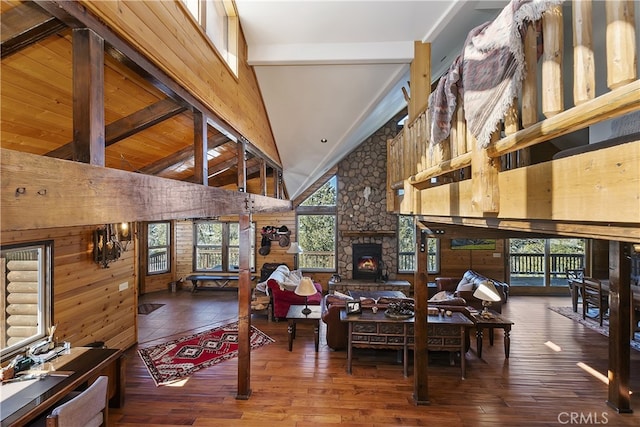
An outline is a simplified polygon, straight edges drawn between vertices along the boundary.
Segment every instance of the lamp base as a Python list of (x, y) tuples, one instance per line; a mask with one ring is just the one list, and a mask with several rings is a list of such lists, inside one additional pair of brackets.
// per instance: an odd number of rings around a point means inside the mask
[(489, 311), (489, 307), (491, 304), (490, 302), (484, 301), (483, 302), (483, 309), (480, 315), (483, 319), (493, 319), (494, 317), (492, 313), (490, 312)]
[(308, 306), (304, 306), (306, 307), (300, 312), (305, 315), (309, 315), (312, 311)]

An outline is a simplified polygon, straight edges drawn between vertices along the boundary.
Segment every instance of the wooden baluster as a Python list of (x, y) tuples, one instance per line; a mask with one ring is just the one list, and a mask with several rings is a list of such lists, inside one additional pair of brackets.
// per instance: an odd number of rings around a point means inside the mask
[[(482, 214), (499, 212), (499, 192), (498, 177), (500, 165), (499, 158), (493, 158), (489, 157), (486, 150), (481, 148), (471, 133), (468, 137), (474, 140), (471, 163), (472, 185), (472, 200), (471, 202), (473, 210)], [(490, 145), (496, 142), (499, 138), (499, 131), (492, 133)]]
[(527, 66), (522, 86), (522, 124), (523, 128), (529, 127), (538, 121), (538, 102), (536, 82), (537, 78), (537, 34), (535, 24), (529, 23), (526, 30), (524, 49), (525, 62)]
[[(518, 115), (518, 99), (514, 98), (510, 107), (507, 111), (504, 118), (504, 135), (510, 135), (515, 133), (519, 130)], [(505, 162), (502, 166), (502, 170), (511, 169), (516, 167), (517, 152), (508, 153), (505, 157)]]
[(572, 5), (573, 11), (573, 30), (574, 84), (573, 92), (574, 98), (574, 104), (578, 105), (595, 97), (595, 67), (592, 38), (592, 2), (589, 0), (574, 0)]
[(610, 89), (614, 89), (632, 81), (636, 80), (636, 68), (637, 54), (635, 40), (634, 17), (634, 2), (630, 0), (610, 0), (605, 2), (607, 19), (606, 40), (607, 62), (607, 84)]
[(551, 117), (564, 110), (563, 84), (562, 73), (562, 56), (563, 34), (562, 10), (561, 6), (555, 6), (546, 11), (543, 16), (544, 51), (542, 69), (542, 112), (547, 118)]

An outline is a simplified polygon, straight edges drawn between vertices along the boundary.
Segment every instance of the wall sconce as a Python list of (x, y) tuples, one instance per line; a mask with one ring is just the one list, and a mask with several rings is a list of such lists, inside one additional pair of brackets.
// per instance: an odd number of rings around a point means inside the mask
[(128, 246), (132, 239), (132, 235), (131, 228), (130, 224), (126, 222), (123, 222), (117, 225), (117, 239), (121, 247), (122, 251), (126, 251)]
[(113, 232), (113, 228), (111, 224), (108, 224), (103, 227), (99, 228), (94, 231), (94, 261), (104, 268), (108, 268), (108, 264), (118, 259), (121, 254), (121, 248), (119, 242), (115, 239), (115, 235)]

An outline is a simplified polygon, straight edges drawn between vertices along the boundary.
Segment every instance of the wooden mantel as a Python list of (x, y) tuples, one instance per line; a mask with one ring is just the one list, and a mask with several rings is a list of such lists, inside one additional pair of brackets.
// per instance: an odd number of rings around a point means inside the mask
[(373, 230), (369, 231), (342, 231), (342, 236), (347, 237), (391, 237), (395, 236), (396, 232), (392, 230)]

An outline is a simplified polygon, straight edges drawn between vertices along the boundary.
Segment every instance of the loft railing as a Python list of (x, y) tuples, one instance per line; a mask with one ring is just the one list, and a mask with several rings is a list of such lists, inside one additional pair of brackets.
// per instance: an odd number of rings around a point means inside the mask
[[(607, 0), (605, 16), (593, 16), (591, 1), (572, 2), (573, 23), (571, 32), (563, 30), (561, 6), (557, 7), (545, 13), (541, 21), (544, 35), (544, 52), (542, 58), (542, 75), (538, 79), (536, 26), (529, 23), (524, 39), (525, 73), (521, 91), (499, 128), (493, 134), (487, 149), (478, 148), (475, 139), (467, 130), (462, 99), (458, 98), (458, 106), (453, 116), (450, 137), (433, 146), (429, 146), (429, 127), (426, 107), (414, 114), (401, 133), (388, 142), (388, 191), (394, 195), (408, 183), (418, 190), (429, 188), (435, 181), (439, 183), (469, 179), (473, 180), (473, 205), (476, 212), (495, 213), (499, 211), (498, 197), (499, 193), (497, 176), (500, 170), (529, 165), (529, 147), (587, 127), (606, 118), (610, 119), (640, 109), (640, 84), (636, 72), (635, 23), (633, 17), (633, 1)], [(566, 55), (573, 55), (573, 107), (564, 110), (562, 58)], [(599, 40), (606, 47), (606, 61), (595, 62), (592, 43), (593, 25), (598, 19), (606, 26), (606, 40)], [(595, 98), (595, 75), (604, 72), (609, 92)], [(575, 40), (573, 52), (564, 52), (562, 39)], [(546, 117), (539, 121), (538, 111)], [(535, 86), (540, 79), (541, 89)], [(415, 87), (412, 76), (411, 88)], [(540, 103), (538, 93), (543, 95)]]

